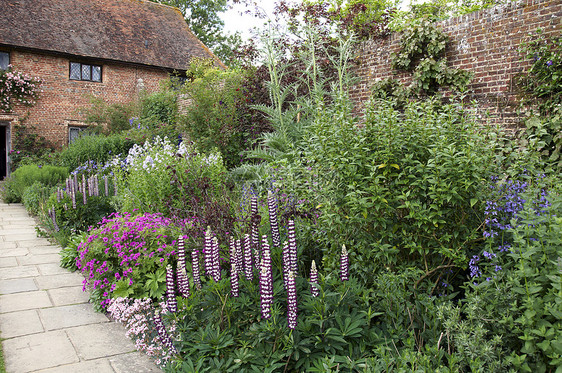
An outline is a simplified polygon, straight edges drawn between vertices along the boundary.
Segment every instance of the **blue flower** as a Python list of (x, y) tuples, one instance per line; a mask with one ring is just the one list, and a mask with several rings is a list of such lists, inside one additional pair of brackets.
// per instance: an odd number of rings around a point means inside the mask
[(549, 67), (553, 65), (553, 64), (552, 60), (550, 60), (545, 64)]

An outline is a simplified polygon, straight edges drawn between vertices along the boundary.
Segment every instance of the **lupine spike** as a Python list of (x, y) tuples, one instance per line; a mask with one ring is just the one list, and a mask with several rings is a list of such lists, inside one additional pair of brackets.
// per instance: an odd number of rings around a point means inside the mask
[(60, 205), (61, 199), (61, 189), (59, 188), (57, 188), (57, 194), (56, 192), (57, 198), (57, 203), (59, 203)]
[(196, 248), (191, 252), (192, 262), (192, 273), (194, 282), (196, 289), (200, 290), (201, 288), (200, 270), (199, 263), (199, 252)]
[(172, 267), (169, 263), (166, 269), (166, 279), (167, 291), (166, 289), (167, 298), (168, 310), (173, 313), (177, 312), (177, 302), (175, 293), (174, 274)]
[(56, 219), (56, 211), (54, 207), (53, 207), (51, 211), (51, 216), (53, 223), (54, 229), (57, 233), (59, 230), (59, 228)]
[(181, 267), (180, 269), (179, 265), (176, 272), (178, 285), (178, 290), (182, 297), (186, 298), (190, 297), (190, 292), (189, 281), (187, 273), (185, 267)]
[(241, 245), (241, 241), (239, 238), (237, 241), (236, 239), (235, 245), (236, 257), (235, 255), (236, 261), (236, 267), (240, 273), (243, 271), (243, 258)]
[(215, 282), (219, 282), (221, 279), (221, 275), (219, 257), (219, 245), (217, 237), (213, 237), (212, 248), (212, 252), (213, 274), (213, 278)]
[(230, 276), (231, 284), (231, 293), (233, 297), (238, 297), (239, 295), (239, 279), (238, 270), (235, 262), (231, 260), (231, 278)]
[(71, 184), (71, 193), (72, 205), (73, 209), (76, 209), (76, 191), (75, 184)]
[(341, 280), (346, 282), (349, 278), (349, 259), (347, 250), (345, 245), (342, 245), (341, 257), (340, 260)]
[(260, 269), (260, 265), (261, 261), (260, 254), (260, 243), (259, 238), (258, 227), (254, 225), (253, 227), (252, 225), (251, 240), (252, 246), (254, 254), (254, 262), (259, 272)]
[(229, 244), (229, 250), (230, 258), (230, 262), (233, 263), (237, 264), (238, 260), (237, 256), (238, 254), (236, 248), (235, 241), (233, 237), (230, 237)]
[(117, 180), (116, 182), (116, 178), (114, 175), (113, 180), (114, 190), (114, 194), (116, 197), (118, 193)]
[(271, 316), (271, 307), (273, 299), (273, 292), (271, 266), (270, 248), (268, 242), (267, 235), (263, 235), (262, 252), (262, 259), (260, 267), (260, 289), (261, 311), (262, 317), (265, 319), (269, 319)]
[(297, 247), (296, 242), (295, 227), (294, 220), (290, 219), (288, 223), (288, 233), (289, 255), (289, 269), (296, 273), (298, 272), (297, 259)]
[(108, 178), (106, 174), (104, 177), (104, 186), (105, 196), (109, 196), (109, 187)]
[(277, 206), (274, 195), (271, 191), (268, 191), (268, 206), (272, 239), (273, 246), (278, 247), (280, 244), (280, 237), (278, 224), (277, 219)]
[(83, 202), (84, 205), (88, 204), (87, 203), (87, 198), (86, 187), (86, 183), (84, 179), (83, 178), (82, 186)]
[(288, 327), (292, 330), (294, 330), (297, 324), (297, 298), (295, 280), (295, 274), (293, 271), (289, 271), (287, 275), (287, 315)]
[(166, 330), (161, 318), (160, 312), (159, 310), (155, 310), (154, 316), (153, 320), (159, 337), (163, 345), (169, 349), (173, 354), (177, 354), (177, 350), (174, 346), (170, 337)]
[(250, 238), (249, 234), (245, 234), (244, 239), (244, 262), (245, 276), (248, 281), (252, 281), (253, 279), (253, 269), (252, 254), (251, 249)]
[(210, 227), (208, 227), (205, 233), (203, 253), (204, 256), (205, 274), (208, 277), (213, 277), (213, 270), (212, 241), (212, 235)]
[(97, 173), (95, 176), (95, 195), (98, 196), (99, 196), (99, 178)]
[(185, 259), (186, 259), (185, 255), (184, 236), (180, 235), (177, 242), (178, 248), (178, 266), (183, 269), (186, 267), (186, 263)]
[(319, 294), (319, 289), (314, 285), (318, 285), (318, 273), (316, 265), (314, 260), (313, 259), (311, 266), (310, 276), (311, 294), (313, 297), (317, 297)]

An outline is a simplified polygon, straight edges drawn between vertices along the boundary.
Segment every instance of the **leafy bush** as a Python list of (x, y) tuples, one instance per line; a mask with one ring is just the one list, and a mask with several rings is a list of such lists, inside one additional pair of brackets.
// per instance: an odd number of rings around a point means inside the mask
[(11, 169), (12, 172), (22, 165), (27, 165), (32, 164), (43, 165), (53, 163), (56, 158), (56, 154), (53, 154), (54, 146), (42, 136), (39, 135), (33, 131), (33, 126), (27, 125), (13, 126), (14, 138), (14, 142), (10, 151)]
[(120, 103), (108, 104), (103, 99), (96, 97), (92, 97), (90, 101), (92, 105), (84, 110), (87, 123), (101, 126), (105, 124), (105, 128), (97, 128), (98, 132), (116, 133), (130, 129), (130, 124), (129, 119), (137, 115), (139, 109), (137, 103), (133, 102), (125, 104)]
[(96, 135), (84, 136), (77, 139), (66, 148), (62, 150), (59, 156), (60, 164), (67, 167), (72, 171), (87, 162), (92, 161), (102, 165), (110, 160), (120, 154), (124, 154), (135, 144), (132, 140), (122, 135), (116, 134), (107, 136), (101, 135)]
[(8, 203), (21, 202), (24, 193), (26, 189), (35, 183), (38, 182), (47, 186), (53, 186), (65, 179), (68, 175), (68, 169), (65, 167), (49, 166), (51, 165), (39, 166), (34, 164), (32, 165), (26, 165), (19, 168), (11, 174), (11, 176), (5, 180), (3, 197), (5, 202)]
[(42, 206), (53, 192), (54, 191), (54, 187), (46, 185), (38, 181), (26, 188), (23, 194), (21, 199), (23, 204), (28, 212), (33, 215), (39, 215)]
[(156, 137), (153, 142), (148, 141), (142, 146), (135, 145), (129, 152), (123, 168), (119, 165), (113, 169), (117, 179), (119, 203), (123, 211), (131, 212), (136, 210), (140, 212), (161, 213), (168, 215), (170, 208), (185, 209), (190, 208), (178, 202), (182, 200), (180, 187), (173, 181), (176, 177), (184, 184), (191, 184), (199, 180), (206, 179), (210, 188), (204, 192), (212, 193), (215, 188), (221, 189), (224, 182), (225, 171), (220, 154), (205, 155), (198, 152), (193, 146), (183, 142), (178, 146), (171, 143), (167, 138), (163, 139)]
[(140, 114), (140, 118), (143, 122), (150, 123), (152, 127), (156, 126), (162, 123), (171, 124), (175, 124), (177, 111), (177, 93), (170, 89), (162, 89), (161, 91), (149, 94), (142, 97), (140, 103), (141, 107)]

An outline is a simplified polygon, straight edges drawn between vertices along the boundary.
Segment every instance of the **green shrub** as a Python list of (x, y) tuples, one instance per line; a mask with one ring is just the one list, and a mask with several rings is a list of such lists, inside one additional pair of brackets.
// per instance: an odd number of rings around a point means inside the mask
[(146, 95), (141, 99), (140, 104), (141, 105), (140, 116), (141, 121), (148, 123), (153, 127), (163, 123), (168, 124), (175, 124), (175, 120), (177, 112), (177, 93), (169, 89), (164, 89), (160, 91)]
[(88, 108), (84, 109), (87, 123), (97, 125), (106, 125), (105, 132), (101, 127), (97, 128), (98, 132), (104, 132), (115, 133), (130, 129), (130, 124), (129, 119), (137, 115), (138, 111), (137, 103), (134, 102), (125, 104), (118, 103), (110, 104), (106, 103), (102, 98), (92, 97), (91, 102), (92, 106)]
[(117, 134), (108, 136), (102, 135), (94, 135), (84, 136), (77, 139), (66, 148), (62, 150), (59, 156), (59, 163), (71, 170), (74, 170), (80, 166), (90, 161), (94, 162), (98, 165), (102, 165), (119, 154), (125, 154), (133, 146), (134, 142), (130, 139), (122, 135)]
[(65, 179), (68, 175), (68, 169), (65, 167), (50, 166), (26, 165), (17, 169), (10, 177), (5, 180), (4, 187), (4, 201), (8, 203), (21, 202), (24, 193), (26, 189), (35, 183), (38, 182), (47, 186), (53, 186)]
[(41, 210), (42, 204), (46, 202), (46, 201), (53, 192), (54, 191), (54, 187), (46, 185), (38, 181), (26, 188), (22, 196), (22, 202), (28, 212), (33, 215), (38, 215)]

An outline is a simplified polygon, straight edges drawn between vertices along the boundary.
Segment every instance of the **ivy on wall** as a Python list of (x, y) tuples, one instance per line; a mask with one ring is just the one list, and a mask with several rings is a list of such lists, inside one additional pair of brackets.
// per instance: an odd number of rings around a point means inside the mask
[(410, 98), (418, 98), (436, 95), (440, 89), (447, 87), (453, 91), (460, 92), (465, 90), (472, 77), (471, 73), (464, 70), (452, 68), (448, 66), (445, 53), (449, 37), (432, 22), (427, 19), (424, 19), (404, 31), (401, 39), (399, 52), (392, 55), (392, 65), (395, 70), (412, 73), (412, 81), (410, 85), (406, 86), (397, 80), (389, 78), (376, 82), (372, 89), (374, 98), (392, 98), (400, 103)]

